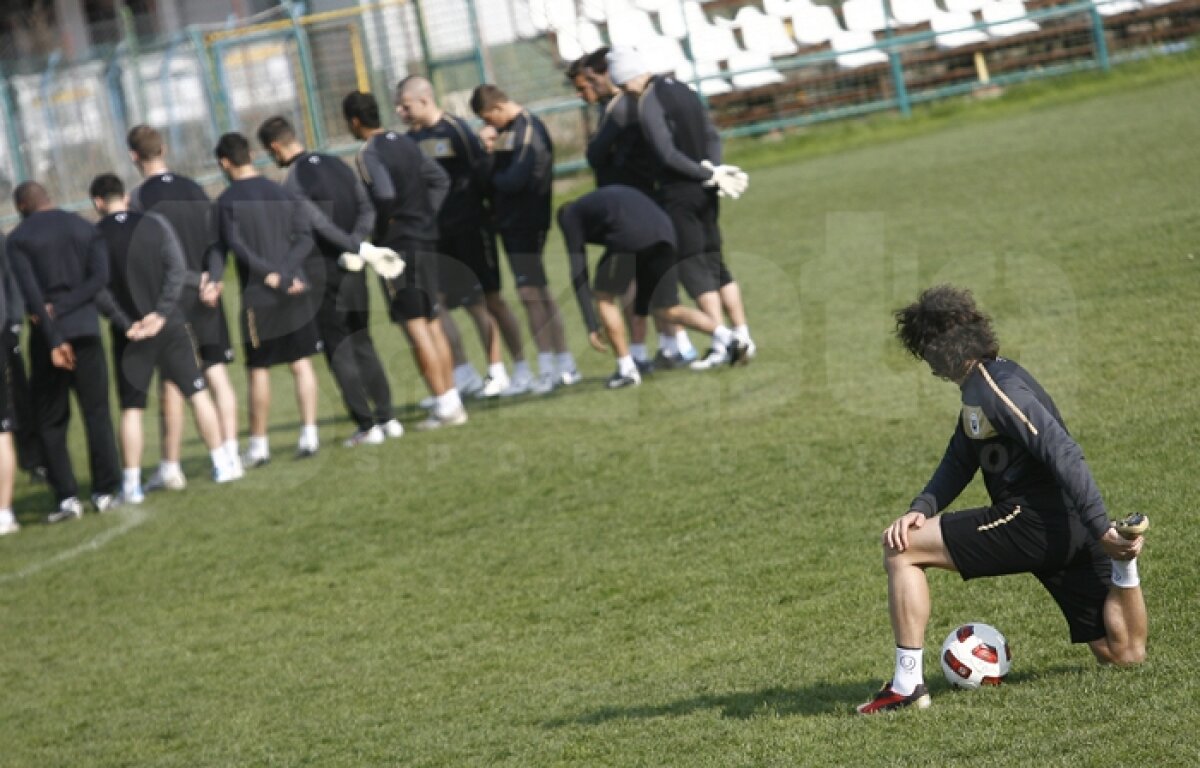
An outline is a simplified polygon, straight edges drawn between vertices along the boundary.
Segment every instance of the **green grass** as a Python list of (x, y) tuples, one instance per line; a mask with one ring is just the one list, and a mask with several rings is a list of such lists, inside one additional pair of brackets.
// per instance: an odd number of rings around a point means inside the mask
[[(546, 400), (473, 408), (469, 427), (353, 451), (331, 447), (309, 463), (288, 460), (295, 420), (285, 379), (277, 378), (276, 463), (229, 489), (207, 484), (199, 446), (189, 445), (190, 493), (154, 498), (143, 509), (51, 528), (34, 525), (46, 496), (18, 487), (24, 532), (0, 542), (0, 766), (393, 766), (1196, 765), (1200, 760), (1196, 707), (1197, 527), (1195, 465), (1200, 403), (1195, 394), (1200, 238), (1195, 140), (1200, 84), (1183, 76), (1058, 104), (1043, 103), (754, 171), (751, 194), (723, 210), (732, 266), (744, 287), (761, 355), (749, 369), (705, 375), (663, 374), (635, 391), (602, 391), (612, 361), (584, 351), (575, 306), (561, 298), (589, 382)], [(934, 572), (930, 647), (961, 621), (985, 620), (1002, 628), (1015, 646), (1013, 678), (998, 690), (954, 694), (941, 680), (933, 653), (925, 654), (933, 709), (864, 721), (849, 714), (890, 673), (891, 647), (877, 534), (919, 490), (939, 458), (956, 414), (956, 392), (904, 357), (889, 338), (889, 310), (942, 279), (971, 285), (995, 318), (1006, 352), (1029, 366), (1058, 400), (1113, 510), (1145, 509), (1156, 522), (1141, 568), (1152, 620), (1150, 661), (1136, 670), (1098, 669), (1031, 576), (969, 583)], [(395, 331), (377, 328), (402, 402), (419, 395), (410, 363)], [(323, 373), (326, 444), (349, 432)], [(977, 483), (960, 503), (985, 499)], [(553, 277), (564, 285), (561, 253)]]

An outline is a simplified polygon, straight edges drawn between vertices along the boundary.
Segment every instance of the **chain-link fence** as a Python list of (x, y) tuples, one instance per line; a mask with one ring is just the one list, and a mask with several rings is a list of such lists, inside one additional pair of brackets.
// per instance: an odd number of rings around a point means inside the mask
[[(232, 129), (252, 133), (265, 117), (284, 113), (302, 127), (309, 145), (344, 152), (354, 146), (340, 113), (341, 100), (351, 90), (371, 90), (388, 106), (396, 81), (411, 73), (429, 75), (445, 109), (469, 117), (468, 96), (479, 82), (494, 82), (548, 122), (561, 168), (579, 167), (589, 128), (588, 114), (562, 76), (567, 63), (602, 46), (637, 46), (657, 73), (671, 73), (703, 94), (728, 135), (749, 135), (879, 110), (907, 111), (915, 104), (1084, 68), (1105, 68), (1125, 56), (1188, 47), (1200, 30), (1200, 0), (846, 0), (830, 6), (803, 0), (483, 0), (318, 0), (307, 14), (299, 3), (247, 3), (258, 14), (208, 26), (192, 24), (169, 33), (128, 15), (83, 60), (15, 48), (0, 51), (0, 188), (27, 177), (43, 181), (57, 200), (83, 208), (86, 185), (96, 173), (114, 170), (133, 181), (123, 141), (129, 126), (144, 121), (164, 130), (174, 167), (193, 176), (218, 180), (212, 149), (219, 134)], [(192, 18), (188, 0), (175, 0), (182, 17)], [(54, 36), (41, 23), (39, 36), (52, 49)]]

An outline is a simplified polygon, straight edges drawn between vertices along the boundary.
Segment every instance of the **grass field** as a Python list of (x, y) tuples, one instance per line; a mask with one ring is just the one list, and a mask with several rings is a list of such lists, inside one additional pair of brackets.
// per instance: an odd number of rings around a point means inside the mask
[[(193, 491), (63, 527), (35, 525), (48, 497), (19, 484), (21, 533), (0, 542), (0, 760), (2, 766), (392, 766), (1197, 765), (1200, 586), (1196, 466), (1200, 397), (1196, 396), (1200, 251), (1200, 81), (1195, 63), (1178, 74), (1071, 98), (1045, 100), (773, 165), (756, 164), (749, 196), (723, 210), (733, 269), (745, 288), (760, 357), (746, 370), (658, 375), (636, 391), (603, 391), (611, 361), (584, 350), (574, 303), (561, 298), (589, 381), (548, 399), (474, 408), (468, 427), (353, 451), (330, 447), (307, 463), (289, 460), (295, 420), (286, 381), (277, 378), (275, 463), (232, 488), (210, 486), (198, 444), (188, 446)], [(1098, 669), (1085, 648), (1067, 643), (1065, 622), (1031, 576), (964, 584), (951, 574), (930, 574), (934, 606), (927, 642), (934, 649), (955, 624), (977, 619), (998, 625), (1014, 644), (1015, 667), (1006, 686), (967, 694), (947, 690), (932, 649), (925, 656), (933, 709), (865, 720), (850, 714), (890, 672), (892, 652), (878, 534), (922, 486), (941, 455), (957, 414), (956, 391), (904, 357), (890, 337), (889, 311), (939, 280), (969, 285), (994, 317), (1006, 353), (1027, 365), (1056, 397), (1113, 511), (1146, 510), (1156, 523), (1140, 567), (1152, 621), (1149, 663), (1135, 670)], [(379, 327), (401, 402), (419, 393), (397, 333)], [(329, 377), (322, 374), (326, 445), (347, 434)], [(985, 499), (977, 482), (959, 503)]]

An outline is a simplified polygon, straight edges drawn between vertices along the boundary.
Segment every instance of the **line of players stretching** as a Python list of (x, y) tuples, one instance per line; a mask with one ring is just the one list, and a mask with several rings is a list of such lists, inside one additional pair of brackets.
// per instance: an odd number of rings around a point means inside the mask
[[(13, 191), (21, 221), (1, 249), (0, 315), (8, 319), (0, 396), (0, 536), (20, 528), (10, 508), (19, 447), (21, 467), (43, 473), (58, 502), (46, 522), (78, 519), (85, 511), (67, 446), (70, 392), (74, 390), (84, 421), (95, 510), (144, 501), (145, 490), (186, 488), (180, 457), (186, 405), (209, 452), (215, 483), (230, 483), (269, 461), (270, 368), (289, 366), (301, 421), (297, 456), (317, 453), (317, 379), (310, 357), (323, 351), (356, 430), (344, 445), (380, 444), (405, 432), (394, 412), (387, 376), (369, 332), (367, 272), (380, 276), (390, 318), (403, 329), (430, 395), (421, 431), (467, 423), (463, 398), (540, 394), (581, 381), (542, 262), (551, 222), (553, 143), (543, 123), (493, 85), (476, 88), (470, 106), (485, 125), (477, 134), (466, 121), (439, 109), (429, 80), (409, 76), (395, 90), (395, 111), (410, 129), (406, 134), (385, 128), (375, 97), (358, 91), (345, 97), (342, 114), (361, 147), (353, 164), (305, 148), (287, 118), (273, 117), (258, 127), (258, 142), (286, 174), (282, 185), (263, 177), (253, 163), (250, 141), (238, 132), (221, 136), (214, 154), (229, 184), (214, 203), (196, 182), (171, 171), (161, 134), (147, 125), (128, 133), (129, 153), (144, 181), (129, 191), (115, 173), (96, 176), (88, 191), (100, 220), (96, 225), (56, 207), (43, 186), (28, 180)], [(706, 369), (749, 361), (755, 354), (738, 286), (721, 257), (717, 197), (742, 195), (748, 179), (739, 169), (721, 164), (721, 142), (703, 105), (687, 85), (651, 74), (635, 51), (599, 51), (574, 64), (567, 74), (588, 103), (606, 105), (587, 152), (599, 189), (558, 210), (574, 290), (593, 347), (618, 358), (608, 388), (636, 386), (653, 367)], [(248, 445), (240, 451), (236, 399), (228, 370), (235, 357), (225, 313), (225, 269), (231, 253), (240, 286), (238, 321), (248, 378)], [(155, 371), (161, 382), (161, 463), (145, 485), (142, 481), (143, 416)], [(504, 247), (537, 352), (537, 376), (526, 360), (519, 323), (502, 296), (496, 235)], [(488, 359), (482, 377), (468, 361), (450, 309), (469, 313)], [(109, 371), (100, 337), (100, 315), (108, 318), (121, 418), (115, 435), (109, 405)], [(650, 314), (659, 328), (659, 354), (650, 361), (644, 339)], [(586, 256), (587, 243), (604, 245), (592, 291)], [(17, 338), (26, 317), (30, 318), (28, 382)], [(684, 328), (711, 335), (711, 350), (700, 358)], [(681, 306), (675, 281), (681, 280), (699, 309)], [(628, 338), (620, 301), (631, 307)], [(505, 346), (513, 363), (511, 376), (502, 358)]]

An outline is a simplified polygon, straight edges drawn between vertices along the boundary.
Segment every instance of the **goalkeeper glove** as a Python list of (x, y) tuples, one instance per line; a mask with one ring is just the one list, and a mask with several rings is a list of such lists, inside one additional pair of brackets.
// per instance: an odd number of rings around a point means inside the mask
[(405, 264), (397, 252), (389, 248), (378, 247), (364, 241), (359, 250), (358, 255), (382, 277), (386, 279), (394, 279), (399, 277), (405, 269)]
[(348, 272), (359, 272), (364, 268), (365, 262), (363, 258), (355, 253), (345, 252), (340, 255), (338, 262), (339, 267)]
[(700, 165), (712, 171), (714, 175), (708, 180), (703, 182), (703, 186), (717, 189), (719, 196), (737, 199), (748, 189), (748, 175), (737, 166), (727, 165), (714, 166), (710, 161), (704, 160)]

